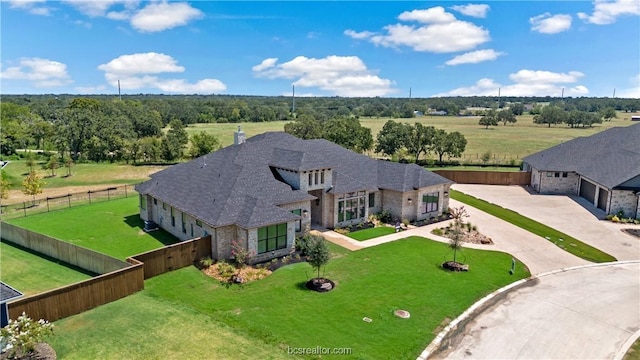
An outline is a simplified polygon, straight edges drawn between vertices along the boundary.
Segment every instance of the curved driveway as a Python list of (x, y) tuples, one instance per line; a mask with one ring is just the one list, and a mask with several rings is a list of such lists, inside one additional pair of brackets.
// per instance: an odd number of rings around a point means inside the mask
[(505, 299), (476, 315), (452, 342), (451, 350), (445, 353), (436, 354), (435, 358), (474, 359), (613, 359), (618, 351), (624, 351), (623, 345), (640, 327), (640, 262), (579, 268), (547, 275), (531, 282), (532, 286), (521, 287), (508, 293)]

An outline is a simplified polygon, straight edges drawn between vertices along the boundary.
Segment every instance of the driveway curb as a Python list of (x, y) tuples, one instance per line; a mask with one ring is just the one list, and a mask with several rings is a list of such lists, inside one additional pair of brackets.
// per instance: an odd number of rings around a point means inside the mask
[[(519, 280), (495, 291), (479, 300), (446, 326), (434, 339), (417, 358), (417, 360), (426, 360), (436, 352), (450, 346), (451, 337), (459, 331), (463, 331), (466, 324), (485, 309), (494, 305), (511, 291), (526, 286), (532, 286), (539, 278), (565, 272), (579, 269), (640, 263), (640, 260), (630, 260), (626, 261), (620, 261), (567, 267), (534, 275), (528, 278)], [(640, 330), (632, 335), (616, 354), (615, 359), (621, 359), (637, 338), (640, 337)]]

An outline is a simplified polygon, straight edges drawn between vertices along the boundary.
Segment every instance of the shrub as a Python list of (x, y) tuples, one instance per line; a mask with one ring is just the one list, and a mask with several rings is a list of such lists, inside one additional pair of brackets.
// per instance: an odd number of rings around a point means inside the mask
[(204, 269), (208, 268), (213, 265), (214, 261), (210, 258), (212, 257), (203, 257), (199, 262), (199, 264), (200, 268)]
[(410, 223), (411, 222), (407, 219), (402, 219), (402, 223), (406, 228)]
[(432, 229), (432, 233), (435, 235), (442, 236), (444, 233), (442, 229), (441, 228), (437, 228), (433, 230)]
[(222, 278), (229, 278), (234, 275), (236, 270), (234, 266), (230, 264), (225, 261), (221, 261), (216, 265), (217, 267), (218, 272)]
[(471, 231), (473, 226), (472, 225), (472, 224), (468, 222), (469, 223), (464, 224), (466, 228), (469, 232)]
[(391, 211), (385, 210), (377, 214), (378, 219), (382, 222), (385, 223), (391, 223), (392, 221), (392, 216), (390, 212)]
[(348, 235), (350, 232), (349, 228), (335, 228), (334, 231), (340, 234), (344, 235)]
[(620, 222), (620, 220), (618, 216), (616, 215), (614, 215), (611, 219), (612, 222), (616, 223)]
[(605, 216), (606, 220), (612, 220), (612, 218), (616, 215), (610, 214), (609, 214)]
[(9, 358), (13, 358), (16, 354), (18, 358), (32, 358), (24, 355), (31, 353), (35, 349), (35, 345), (40, 342), (45, 338), (53, 334), (53, 327), (54, 325), (45, 320), (34, 321), (23, 312), (16, 320), (10, 319), (8, 325), (0, 330), (0, 337), (6, 339), (7, 343), (6, 348), (9, 353)]
[(625, 214), (623, 209), (619, 209), (615, 215), (620, 219), (625, 218)]
[(243, 246), (239, 241), (233, 240), (231, 243), (231, 254), (238, 267), (244, 267), (249, 259), (254, 255), (252, 251), (250, 251)]

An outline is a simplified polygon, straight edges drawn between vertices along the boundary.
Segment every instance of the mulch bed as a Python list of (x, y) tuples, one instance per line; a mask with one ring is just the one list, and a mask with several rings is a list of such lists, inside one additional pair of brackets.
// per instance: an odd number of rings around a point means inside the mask
[(621, 231), (633, 236), (636, 237), (640, 238), (640, 229), (621, 229)]
[(328, 279), (324, 278), (314, 278), (310, 280), (306, 283), (306, 285), (307, 289), (312, 290), (319, 292), (327, 292), (333, 290), (335, 287), (335, 283), (332, 281)]
[[(45, 343), (37, 343), (35, 347), (34, 351), (25, 355), (16, 357), (10, 359), (27, 360), (56, 360), (57, 356), (55, 351), (49, 344)], [(0, 354), (0, 360), (4, 360), (9, 359), (9, 352), (4, 353)]]

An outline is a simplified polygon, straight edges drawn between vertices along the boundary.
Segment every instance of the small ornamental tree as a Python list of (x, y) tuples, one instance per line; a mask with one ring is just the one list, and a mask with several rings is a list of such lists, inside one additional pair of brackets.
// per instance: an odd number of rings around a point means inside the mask
[(15, 320), (10, 319), (7, 326), (0, 330), (0, 336), (7, 341), (7, 347), (9, 358), (32, 358), (27, 355), (34, 351), (36, 344), (40, 342), (45, 338), (53, 334), (53, 325), (47, 321), (42, 319), (35, 321), (30, 318), (24, 313)]
[(330, 259), (330, 252), (325, 239), (319, 236), (311, 236), (311, 237), (308, 243), (307, 256), (307, 261), (317, 272), (317, 278), (320, 278), (320, 271), (321, 267), (327, 264)]
[(9, 190), (11, 186), (10, 182), (9, 181), (6, 177), (4, 170), (3, 169), (0, 173), (0, 198), (3, 199), (8, 199), (9, 194)]
[(464, 218), (469, 217), (464, 206), (456, 208), (450, 208), (450, 214), (454, 220), (453, 227), (453, 237), (449, 243), (449, 247), (453, 250), (454, 254), (453, 261), (455, 264), (456, 260), (457, 251), (462, 248), (462, 228), (464, 224)]
[(49, 160), (47, 164), (47, 169), (51, 170), (52, 174), (52, 176), (55, 176), (55, 170), (59, 167), (59, 163), (56, 155), (52, 155)]
[(71, 157), (67, 157), (64, 162), (65, 166), (67, 169), (67, 176), (71, 176), (71, 168), (73, 164), (73, 161)]
[(31, 171), (26, 177), (22, 184), (23, 188), (22, 190), (24, 194), (32, 196), (32, 204), (35, 205), (35, 195), (39, 194), (43, 192), (43, 188), (46, 184), (35, 171)]
[(254, 256), (253, 252), (248, 250), (242, 245), (240, 241), (234, 240), (231, 243), (231, 254), (233, 257), (236, 264), (239, 268), (243, 268), (247, 263), (250, 258)]

